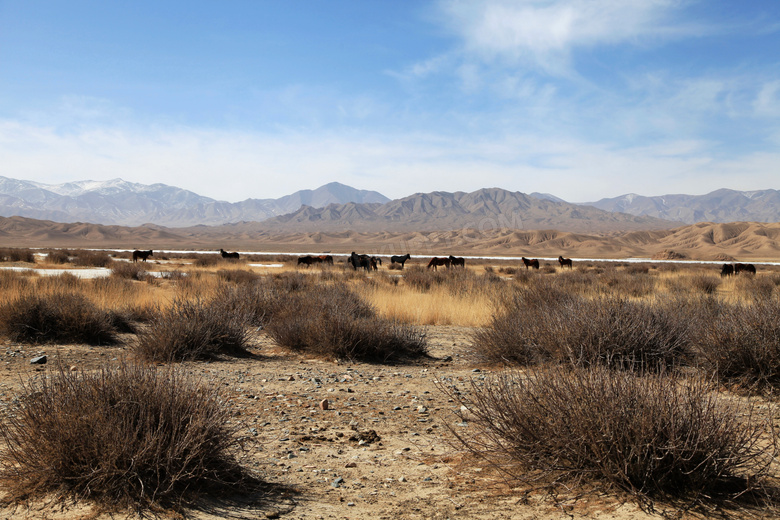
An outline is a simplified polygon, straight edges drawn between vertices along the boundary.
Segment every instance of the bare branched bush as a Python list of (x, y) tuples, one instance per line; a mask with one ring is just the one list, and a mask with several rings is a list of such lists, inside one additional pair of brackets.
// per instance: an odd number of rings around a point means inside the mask
[(423, 333), (415, 327), (400, 324), (377, 317), (373, 308), (348, 290), (338, 287), (321, 287), (315, 291), (306, 291), (290, 294), (288, 298), (280, 301), (266, 330), (271, 337), (284, 347), (329, 359), (377, 362), (402, 361), (423, 356), (427, 354), (427, 342)]
[(41, 277), (37, 283), (37, 290), (40, 292), (75, 291), (79, 290), (82, 284), (80, 279), (76, 276), (68, 272), (64, 272), (58, 275)]
[(147, 276), (147, 272), (143, 266), (139, 263), (123, 262), (114, 262), (111, 268), (111, 276), (124, 279), (131, 280), (144, 281)]
[(112, 344), (117, 342), (116, 330), (112, 324), (112, 319), (109, 313), (99, 308), (82, 294), (71, 292), (56, 292), (43, 294), (24, 294), (0, 306), (0, 331), (12, 341), (30, 343), (62, 343)]
[(35, 259), (34, 252), (29, 249), (5, 248), (0, 250), (0, 261), (5, 262), (17, 262), (34, 263)]
[(193, 264), (197, 267), (214, 267), (222, 260), (218, 253), (216, 254), (200, 254), (196, 255)]
[(730, 304), (722, 302), (713, 302), (706, 319), (706, 325), (701, 327), (698, 340), (699, 352), (705, 367), (715, 373), (717, 378), (724, 383), (739, 385), (745, 389), (763, 392), (780, 390), (780, 302), (773, 300), (765, 300), (748, 304)]
[(633, 493), (642, 500), (671, 498), (695, 501), (707, 498), (735, 498), (747, 493), (761, 496), (771, 474), (770, 465), (777, 454), (777, 434), (772, 427), (772, 415), (750, 402), (734, 400), (720, 394), (703, 378), (685, 380), (662, 375), (641, 375), (628, 371), (617, 372), (598, 367), (571, 370), (559, 367), (551, 369), (536, 369), (525, 375), (506, 375), (471, 384), (470, 391), (452, 388), (443, 389), (461, 405), (459, 419), (473, 425), (472, 434), (455, 433), (468, 449), (485, 458), (512, 478), (527, 482), (538, 479), (551, 484), (583, 480), (601, 482)]
[(207, 302), (200, 299), (185, 300), (176, 298), (171, 306), (160, 311), (138, 335), (133, 350), (140, 359), (159, 362), (167, 362), (216, 358), (222, 356), (244, 356), (248, 354), (249, 337), (246, 327), (248, 320), (246, 315), (239, 309), (220, 305), (218, 301)]
[(47, 251), (47, 260), (52, 263), (57, 264), (65, 264), (70, 262), (70, 256), (68, 251), (57, 249)]
[(87, 499), (111, 508), (124, 507), (140, 510), (152, 507), (179, 507), (201, 496), (217, 496), (221, 493), (242, 491), (257, 485), (257, 480), (241, 467), (237, 457), (239, 448), (238, 423), (232, 420), (230, 411), (216, 386), (207, 387), (184, 372), (123, 364), (115, 368), (104, 368), (95, 372), (67, 372), (61, 369), (47, 377), (30, 380), (24, 384), (22, 397), (0, 423), (0, 435), (4, 448), (0, 453), (0, 474), (14, 497), (22, 499), (49, 492), (58, 492), (62, 498)]
[(483, 362), (519, 365), (534, 364), (547, 361), (565, 362), (578, 366), (600, 364), (620, 368), (667, 366), (681, 363), (689, 358), (691, 339), (690, 323), (678, 302), (637, 302), (625, 298), (605, 297), (588, 298), (561, 290), (553, 284), (539, 282), (517, 295), (506, 307), (504, 312), (496, 314), (489, 325), (477, 331), (473, 337), (476, 354)]
[(78, 266), (99, 267), (108, 267), (112, 264), (113, 260), (106, 252), (101, 251), (80, 250), (76, 252), (77, 256), (75, 258), (73, 263)]
[(256, 281), (260, 276), (250, 270), (238, 269), (219, 269), (216, 274), (222, 280), (237, 284), (247, 284)]
[(735, 280), (735, 293), (744, 299), (750, 301), (763, 301), (771, 298), (776, 286), (772, 280), (768, 277), (751, 275), (742, 273)]

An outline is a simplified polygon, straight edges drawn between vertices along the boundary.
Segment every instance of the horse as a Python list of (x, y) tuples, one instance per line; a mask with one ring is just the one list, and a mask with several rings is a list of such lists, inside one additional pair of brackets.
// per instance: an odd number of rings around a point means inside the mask
[(429, 270), (432, 266), (434, 270), (437, 270), (437, 267), (443, 265), (449, 268), (451, 263), (450, 258), (445, 258), (435, 257), (430, 260), (427, 266)]
[(239, 259), (239, 253), (237, 252), (227, 252), (222, 249), (220, 249), (220, 253), (222, 258), (225, 259)]
[(726, 277), (734, 275), (734, 266), (730, 264), (723, 264), (721, 272), (721, 277)]
[(375, 256), (371, 256), (373, 257), (370, 257), (371, 266), (374, 270), (378, 270), (377, 264), (382, 266), (382, 261), (380, 257)]
[(569, 258), (564, 258), (561, 256), (559, 256), (558, 260), (561, 267), (562, 268), (566, 266), (567, 266), (571, 269), (573, 269), (573, 264), (571, 259)]
[(374, 261), (372, 266), (372, 258), (365, 254), (359, 255), (354, 252), (353, 251), (347, 261), (349, 263), (352, 265), (354, 270), (357, 270), (358, 268), (362, 268), (368, 271), (372, 268), (376, 270), (376, 262)]
[(455, 257), (451, 255), (449, 257), (450, 263), (453, 267), (462, 266), (460, 267), (465, 267), (465, 259), (462, 257)]
[(405, 254), (407, 255), (399, 256), (391, 256), (391, 264), (394, 263), (398, 263), (402, 266), (402, 270), (403, 269), (405, 262), (410, 259), (410, 254)]
[(326, 264), (333, 265), (333, 257), (330, 255), (319, 255), (321, 256), (313, 257), (318, 259), (320, 263), (324, 263)]
[(145, 262), (146, 262), (148, 257), (153, 255), (153, 251), (151, 250), (143, 251), (139, 250), (135, 250), (132, 254), (132, 258), (133, 262), (137, 262), (139, 258)]
[(529, 266), (534, 269), (539, 269), (540, 267), (538, 259), (530, 259), (530, 260), (524, 257), (520, 258), (528, 270)]
[(734, 275), (741, 273), (739, 272), (744, 272), (752, 274), (756, 274), (756, 267), (752, 264), (746, 264), (738, 263), (734, 265)]
[(298, 257), (297, 265), (304, 265), (309, 266), (316, 263), (322, 263), (322, 259), (320, 257), (316, 257), (309, 255)]

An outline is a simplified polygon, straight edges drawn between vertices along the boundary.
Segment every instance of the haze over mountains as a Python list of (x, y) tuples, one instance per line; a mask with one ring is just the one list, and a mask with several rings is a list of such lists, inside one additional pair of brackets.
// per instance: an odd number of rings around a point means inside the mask
[(82, 181), (53, 185), (0, 177), (0, 216), (21, 216), (58, 222), (87, 222), (108, 225), (134, 226), (150, 223), (160, 226), (184, 228), (201, 225), (218, 226), (229, 225), (260, 230), (289, 233), (352, 230), (366, 232), (388, 231), (393, 232), (504, 228), (521, 229), (552, 229), (577, 232), (599, 232), (665, 229), (705, 221), (722, 223), (735, 221), (780, 222), (780, 191), (770, 190), (744, 192), (722, 189), (703, 196), (671, 195), (648, 197), (632, 194), (585, 204), (571, 204), (551, 194), (513, 192), (497, 188), (482, 189), (471, 193), (457, 192), (418, 193), (394, 201), (377, 192), (357, 189), (333, 182), (312, 190), (303, 190), (278, 199), (249, 199), (234, 203), (220, 201), (176, 187), (162, 184), (145, 185), (117, 179), (109, 181)]

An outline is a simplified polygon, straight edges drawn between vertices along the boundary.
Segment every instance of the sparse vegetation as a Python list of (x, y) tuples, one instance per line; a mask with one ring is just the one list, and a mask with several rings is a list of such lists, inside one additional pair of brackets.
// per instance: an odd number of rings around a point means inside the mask
[(99, 345), (112, 344), (116, 342), (116, 330), (113, 324), (113, 320), (109, 313), (99, 308), (82, 294), (74, 292), (55, 292), (46, 294), (24, 294), (0, 306), (0, 330), (10, 341), (29, 343), (85, 343)]
[(560, 482), (596, 481), (628, 491), (643, 500), (665, 498), (689, 500), (691, 504), (706, 498), (734, 499), (747, 493), (768, 498), (763, 487), (771, 473), (770, 466), (777, 453), (777, 434), (773, 429), (771, 416), (758, 413), (756, 404), (729, 399), (716, 391), (705, 378), (679, 379), (660, 374), (642, 376), (630, 371), (618, 372), (599, 367), (573, 369), (558, 368), (531, 370), (527, 375), (511, 374), (496, 377), (482, 383), (472, 382), (469, 393), (452, 388), (445, 390), (462, 405), (460, 419), (475, 425), (472, 435), (458, 434), (465, 446), (511, 477), (526, 482), (546, 481), (553, 487)]
[(249, 340), (246, 328), (248, 317), (239, 309), (220, 305), (214, 301), (204, 301), (200, 299), (187, 300), (176, 298), (170, 306), (162, 309), (139, 334), (133, 349), (139, 358), (148, 361), (167, 362), (216, 358), (222, 356), (243, 356), (248, 354), (247, 349)]
[(258, 482), (238, 462), (238, 427), (217, 387), (207, 387), (181, 371), (123, 364), (114, 368), (104, 368), (94, 373), (55, 371), (49, 377), (32, 379), (25, 383), (22, 397), (0, 423), (0, 438), (4, 445), (0, 455), (0, 474), (13, 496), (22, 499), (50, 492), (60, 492), (62, 499), (73, 497), (87, 499), (111, 508), (122, 507), (137, 509), (182, 506), (201, 496), (217, 496), (221, 493), (245, 490)]
[(378, 318), (374, 309), (355, 294), (342, 288), (325, 286), (313, 291), (301, 291), (290, 294), (288, 298), (279, 301), (266, 331), (280, 344), (295, 351), (305, 352), (325, 358), (375, 362), (405, 361), (425, 355), (427, 350), (425, 336), (414, 327)]

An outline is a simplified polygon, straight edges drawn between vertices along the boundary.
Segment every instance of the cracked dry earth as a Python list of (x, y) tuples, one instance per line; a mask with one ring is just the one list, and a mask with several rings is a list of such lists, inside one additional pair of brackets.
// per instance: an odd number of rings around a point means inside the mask
[[(528, 496), (507, 486), (497, 475), (468, 456), (452, 442), (453, 436), (448, 427), (465, 430), (474, 426), (460, 422), (452, 412), (460, 407), (439, 390), (435, 381), (454, 382), (465, 388), (470, 378), (486, 378), (492, 370), (474, 365), (469, 354), (471, 328), (427, 327), (431, 358), (404, 365), (348, 364), (309, 359), (283, 351), (261, 332), (257, 335), (252, 358), (183, 364), (186, 369), (201, 376), (206, 383), (223, 385), (246, 436), (247, 464), (263, 474), (267, 482), (279, 486), (262, 500), (243, 505), (235, 503), (190, 512), (190, 517), (201, 520), (216, 518), (355, 519), (538, 519), (583, 518), (635, 519), (652, 518), (630, 502), (614, 497), (587, 497), (557, 505), (543, 496)], [(17, 396), (21, 381), (50, 369), (58, 363), (88, 371), (126, 356), (125, 348), (79, 346), (28, 346), (6, 343), (0, 346), (0, 404), (5, 405)], [(0, 509), (0, 518), (38, 518), (67, 520), (125, 518), (127, 514), (111, 515), (82, 504), (54, 504), (43, 502)], [(50, 360), (46, 368), (30, 364), (28, 360), (44, 353)], [(328, 406), (324, 411), (319, 404), (327, 398)]]

